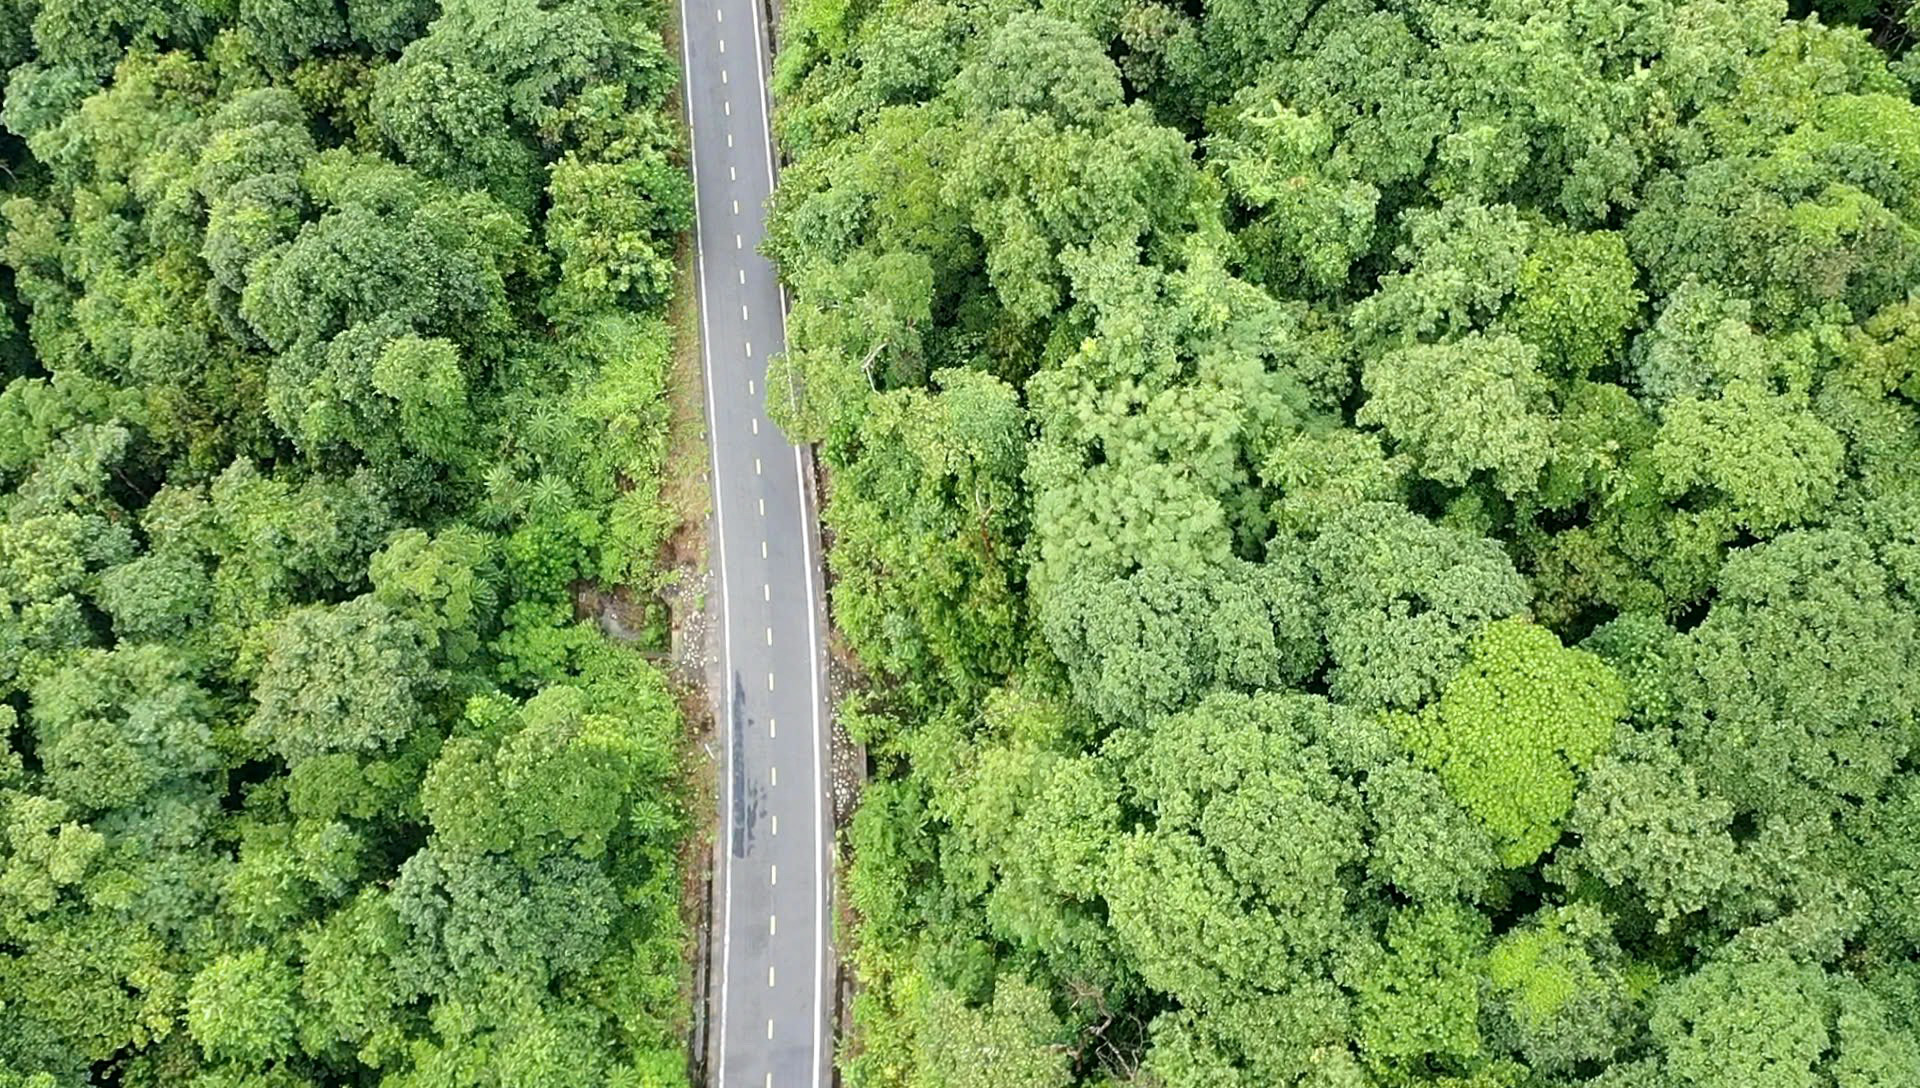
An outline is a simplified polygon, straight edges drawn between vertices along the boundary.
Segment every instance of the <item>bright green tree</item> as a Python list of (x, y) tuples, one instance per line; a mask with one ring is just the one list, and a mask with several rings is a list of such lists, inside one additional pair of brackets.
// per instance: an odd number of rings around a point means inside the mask
[(1488, 829), (1504, 865), (1519, 866), (1533, 862), (1557, 840), (1573, 801), (1580, 773), (1613, 743), (1615, 726), (1626, 710), (1625, 686), (1602, 660), (1586, 651), (1565, 648), (1551, 632), (1520, 619), (1489, 624), (1473, 643), (1466, 664), (1446, 685), (1439, 699), (1417, 714), (1395, 718), (1396, 728), (1409, 748), (1437, 773), (1451, 794)]

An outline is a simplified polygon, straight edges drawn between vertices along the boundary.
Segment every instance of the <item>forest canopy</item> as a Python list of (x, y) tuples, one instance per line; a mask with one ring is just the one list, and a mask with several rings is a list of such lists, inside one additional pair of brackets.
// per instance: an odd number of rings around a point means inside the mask
[(1920, 79), (1919, 16), (1897, 4), (1790, 5), (1778, 0), (796, 0), (787, 4), (775, 91), (788, 156), (768, 243), (795, 295), (773, 410), (823, 451), (835, 619), (867, 673), (843, 714), (876, 774), (847, 835), (856, 1029), (840, 1057), (855, 1087), (1890, 1088), (1920, 1083)]
[(679, 707), (660, 671), (585, 619), (581, 595), (657, 589), (663, 542), (678, 520), (661, 497), (672, 335), (664, 312), (691, 203), (672, 102), (679, 71), (659, 33), (673, 13), (655, 0), (243, 0), (231, 2), (0, 0), (0, 730), (0, 1086), (509, 1088), (686, 1083), (680, 850), (687, 823)]

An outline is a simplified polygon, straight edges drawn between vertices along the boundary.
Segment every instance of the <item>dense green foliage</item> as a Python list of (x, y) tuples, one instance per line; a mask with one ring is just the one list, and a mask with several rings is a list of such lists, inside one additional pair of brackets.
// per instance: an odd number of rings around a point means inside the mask
[(821, 447), (832, 478), (833, 610), (875, 682), (846, 709), (878, 772), (848, 833), (858, 1028), (841, 1061), (857, 1088), (957, 1085), (1392, 1088), (1897, 1088), (1920, 1077), (1920, 112), (1909, 6), (1735, 0), (794, 0), (775, 86), (790, 155), (768, 242), (796, 296), (772, 410)]
[(669, 104), (678, 73), (658, 30), (671, 13), (651, 0), (242, 0), (238, 3), (0, 1), (0, 843), (0, 1085), (220, 1088), (668, 1085), (685, 1082), (679, 851), (684, 825), (678, 708), (660, 673), (576, 614), (580, 586), (651, 586), (673, 516), (661, 500), (674, 248), (691, 206)]

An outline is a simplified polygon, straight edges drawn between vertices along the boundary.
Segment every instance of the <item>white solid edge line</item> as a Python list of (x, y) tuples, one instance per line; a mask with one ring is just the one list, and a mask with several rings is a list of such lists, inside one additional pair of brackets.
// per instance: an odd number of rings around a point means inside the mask
[[(815, 942), (815, 976), (813, 988), (811, 1083), (816, 1088), (821, 1084), (821, 1045), (825, 1027), (822, 993), (824, 986), (824, 951), (828, 896), (824, 880), (824, 854), (827, 848), (822, 808), (823, 783), (821, 753), (823, 738), (820, 710), (820, 665), (813, 543), (808, 517), (810, 505), (806, 483), (804, 450), (797, 443), (794, 447), (805, 570), (813, 735), (814, 857), (816, 907)], [(770, 96), (766, 82), (766, 66), (762, 43), (765, 20), (758, 17), (760, 0), (753, 0), (756, 10), (756, 26), (753, 35), (756, 51), (755, 73), (760, 83), (763, 129), (766, 139), (769, 194), (778, 187), (775, 175), (776, 152), (770, 117)], [(783, 345), (786, 340), (788, 308), (786, 294), (776, 281), (775, 285), (779, 298)]]
[(828, 895), (825, 884), (823, 858), (827, 846), (822, 807), (823, 783), (821, 752), (823, 737), (820, 710), (820, 661), (818, 641), (818, 619), (815, 609), (817, 599), (815, 585), (816, 576), (812, 533), (808, 522), (810, 502), (805, 479), (803, 450), (795, 445), (796, 480), (800, 487), (800, 515), (806, 585), (806, 607), (811, 685), (811, 707), (813, 762), (814, 839), (813, 843), (816, 908), (815, 941), (815, 978), (811, 996), (815, 1007), (813, 1019), (813, 1086), (819, 1088), (822, 1035), (826, 1029), (821, 993), (825, 985), (824, 950)]
[[(680, 4), (683, 51), (683, 91), (687, 112), (689, 137), (688, 146), (695, 215), (696, 297), (701, 313), (702, 358), (710, 420), (717, 417), (711, 361), (711, 337), (708, 323), (704, 279), (704, 252), (699, 243), (699, 211), (697, 149), (693, 138), (694, 114), (690, 36), (686, 5)], [(729, 1002), (732, 863), (724, 852), (723, 892), (727, 902), (723, 909), (718, 1056), (715, 1088), (725, 1088), (725, 1058), (727, 1013)], [(717, 486), (713, 499), (723, 635), (722, 676), (731, 671), (730, 633), (725, 622), (728, 610), (722, 501)], [(721, 713), (727, 728), (727, 838), (721, 849), (730, 852), (735, 828), (733, 797), (733, 769), (737, 759), (733, 741), (731, 685), (723, 684)], [(710, 466), (715, 481), (719, 481), (718, 444), (709, 442)]]
[[(777, 161), (777, 150), (771, 124), (771, 97), (766, 80), (767, 66), (762, 48), (761, 38), (764, 32), (765, 19), (756, 19), (757, 25), (754, 35), (756, 51), (756, 74), (760, 82), (760, 100), (762, 108), (763, 130), (766, 136), (769, 195), (777, 188), (775, 165)], [(782, 322), (782, 343), (785, 344), (786, 322), (788, 308), (786, 292), (776, 281), (776, 290), (780, 298)], [(816, 1086), (818, 1082), (818, 1064), (816, 1060)], [(750, 0), (757, 5), (761, 0)]]
[(758, 17), (762, 0), (751, 0), (756, 9), (756, 24), (753, 35), (756, 53), (756, 75), (759, 82), (763, 127), (768, 152), (767, 169), (770, 193), (775, 186), (775, 164), (776, 152), (770, 118), (770, 95), (766, 80), (766, 62), (762, 39), (765, 33), (765, 19)]

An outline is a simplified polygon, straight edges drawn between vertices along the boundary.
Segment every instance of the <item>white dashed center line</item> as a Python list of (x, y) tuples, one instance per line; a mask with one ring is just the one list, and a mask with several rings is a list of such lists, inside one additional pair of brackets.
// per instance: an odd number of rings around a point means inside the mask
[(765, 630), (765, 639), (767, 645), (771, 646), (773, 641), (773, 632), (771, 627), (767, 627)]
[(729, 82), (727, 70), (723, 69), (721, 71), (721, 80), (724, 86)]
[(760, 459), (756, 457), (755, 460), (755, 469), (756, 475), (761, 475), (761, 463)]
[(756, 435), (759, 433), (759, 430), (757, 417), (753, 417), (750, 422), (751, 424), (752, 433)]
[(777, 915), (769, 915), (769, 935), (777, 935)]
[(766, 541), (762, 540), (761, 545), (762, 558), (765, 559), (768, 557), (768, 550)]
[(770, 964), (768, 974), (768, 984), (769, 988), (773, 988), (775, 985), (775, 968)]
[(777, 836), (778, 834), (778, 818), (776, 814), (772, 818), (772, 835)]
[(730, 100), (726, 101), (723, 101), (723, 111), (724, 115), (730, 117), (731, 113)]
[(761, 517), (765, 517), (764, 497), (757, 500), (758, 506), (758, 511)]
[(769, 718), (769, 738), (777, 738), (777, 719)]
[(772, 1040), (774, 1033), (774, 1021), (770, 1017), (767, 1022), (767, 1039)]
[(725, 54), (725, 46), (724, 39), (718, 39), (719, 51), (721, 54)]

